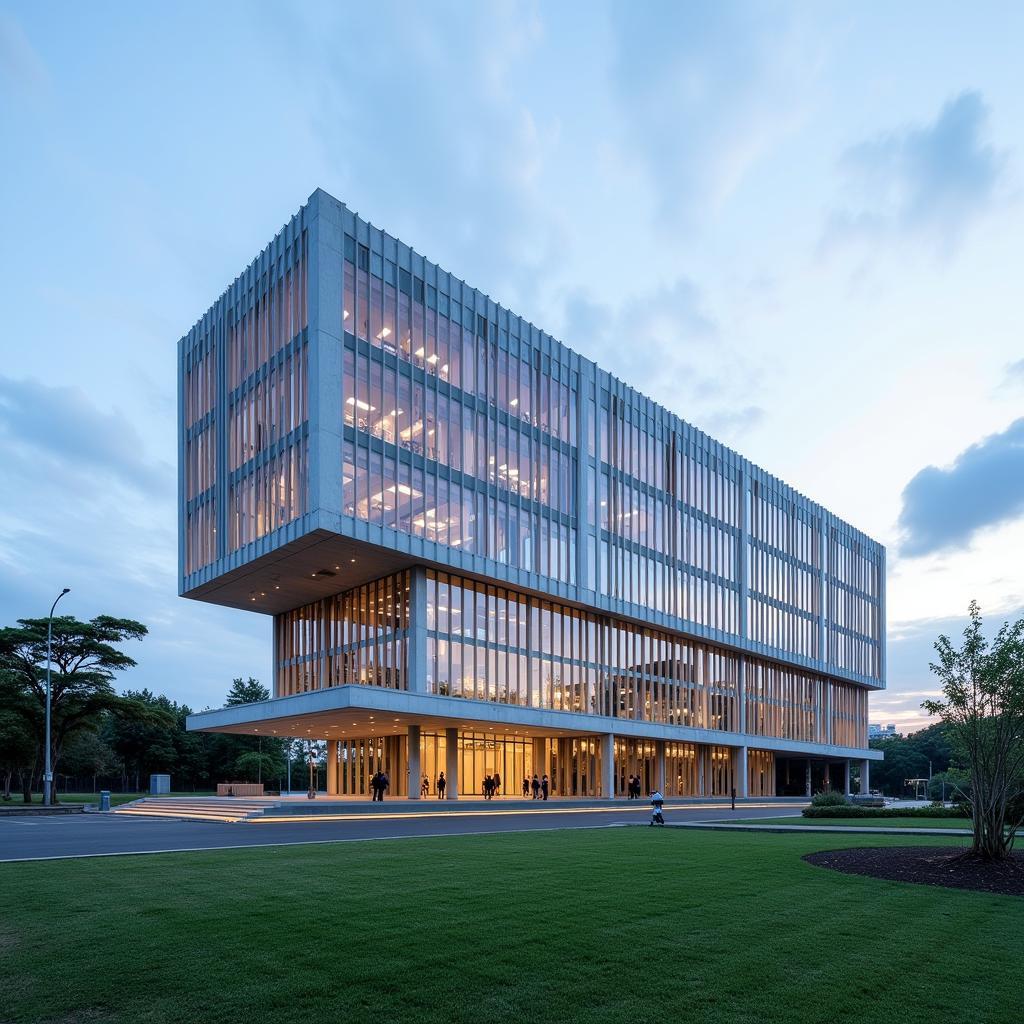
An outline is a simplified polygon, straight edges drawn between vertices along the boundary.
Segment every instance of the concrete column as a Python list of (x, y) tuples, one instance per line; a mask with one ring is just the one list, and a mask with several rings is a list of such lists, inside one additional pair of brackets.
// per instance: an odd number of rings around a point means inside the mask
[(809, 799), (812, 795), (812, 781), (811, 762), (808, 757), (806, 761), (805, 788), (805, 793)]
[(869, 769), (870, 763), (867, 759), (861, 760), (860, 785), (860, 795), (868, 795), (870, 791), (869, 778)]
[(601, 797), (608, 799), (614, 799), (615, 793), (614, 734), (606, 734), (601, 737)]
[(742, 464), (740, 475), (740, 497), (741, 501), (740, 518), (740, 536), (738, 568), (739, 572), (739, 633), (741, 638), (746, 639), (749, 635), (748, 608), (749, 586), (749, 567), (750, 505), (751, 483), (749, 469)]
[(538, 780), (542, 781), (544, 774), (548, 772), (549, 768), (547, 753), (547, 741), (541, 737), (535, 737), (532, 742), (533, 752), (533, 773), (537, 774)]
[(656, 789), (665, 796), (666, 776), (666, 763), (665, 742), (658, 739), (655, 743), (655, 763), (654, 784)]
[(451, 800), (458, 799), (459, 756), (458, 747), (458, 728), (447, 728), (446, 733), (446, 798)]
[(736, 790), (738, 798), (744, 799), (748, 798), (749, 788), (748, 755), (748, 746), (742, 746), (736, 750)]
[(844, 793), (847, 797), (851, 795), (851, 763), (849, 759), (844, 760)]
[(738, 704), (737, 724), (739, 732), (743, 734), (747, 733), (746, 718), (746, 658), (741, 655), (739, 659), (738, 676), (738, 692), (737, 696)]
[(558, 739), (557, 753), (558, 765), (557, 778), (552, 780), (555, 795), (563, 797), (572, 796), (571, 789), (571, 739), (563, 737)]
[(327, 745), (327, 794), (330, 796), (337, 796), (339, 791), (338, 778), (338, 740), (328, 740)]
[(411, 724), (408, 727), (406, 760), (408, 768), (408, 799), (420, 799), (421, 771), (420, 746), (420, 726)]
[(343, 343), (342, 308), (343, 283), (342, 279), (344, 242), (343, 207), (320, 190), (310, 197), (307, 282), (308, 319), (308, 415), (310, 428), (308, 454), (308, 511), (321, 514), (321, 522), (335, 520), (341, 511), (342, 485), (338, 467), (341, 463)]
[(832, 686), (827, 682), (823, 682), (825, 707), (823, 728), (824, 732), (824, 742), (832, 744)]
[(410, 572), (409, 613), (410, 617), (407, 649), (408, 667), (408, 692), (427, 693), (427, 589), (426, 568), (417, 565)]

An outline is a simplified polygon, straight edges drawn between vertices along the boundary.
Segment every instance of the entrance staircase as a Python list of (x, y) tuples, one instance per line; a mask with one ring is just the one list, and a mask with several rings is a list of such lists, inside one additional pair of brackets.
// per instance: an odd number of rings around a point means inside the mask
[(199, 820), (218, 822), (237, 822), (261, 814), (268, 808), (274, 807), (279, 801), (273, 798), (190, 797), (148, 797), (117, 807), (112, 813), (121, 816)]

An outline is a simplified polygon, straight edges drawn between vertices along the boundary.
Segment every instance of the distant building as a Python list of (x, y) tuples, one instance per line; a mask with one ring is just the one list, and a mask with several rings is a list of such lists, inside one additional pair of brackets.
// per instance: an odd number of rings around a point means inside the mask
[(869, 724), (868, 731), (868, 740), (896, 738), (901, 735), (896, 729), (896, 725), (891, 723), (886, 725), (876, 724)]
[(507, 791), (518, 793), (523, 779), (548, 774), (558, 795), (608, 798), (625, 793), (629, 775), (669, 796), (794, 796), (849, 784), (849, 763), (881, 759), (867, 745), (868, 695), (885, 687), (885, 551), (873, 540), (319, 191), (184, 337), (179, 346), (180, 592), (186, 597), (266, 614), (273, 637), (273, 699), (189, 716), (190, 730), (326, 739), (328, 793), (363, 797), (376, 770), (390, 775), (392, 795), (416, 797), (444, 771), (448, 797), (481, 793), (485, 776), (500, 773)]

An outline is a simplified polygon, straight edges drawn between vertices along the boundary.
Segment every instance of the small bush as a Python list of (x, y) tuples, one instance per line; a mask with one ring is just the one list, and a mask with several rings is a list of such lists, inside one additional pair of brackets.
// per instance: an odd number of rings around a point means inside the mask
[(900, 808), (874, 808), (851, 805), (840, 806), (835, 804), (814, 806), (803, 808), (802, 815), (809, 818), (931, 818), (963, 819), (970, 817), (964, 808), (935, 806)]
[(830, 790), (817, 793), (812, 797), (811, 806), (816, 808), (825, 807), (844, 807), (849, 805), (848, 801), (842, 793)]

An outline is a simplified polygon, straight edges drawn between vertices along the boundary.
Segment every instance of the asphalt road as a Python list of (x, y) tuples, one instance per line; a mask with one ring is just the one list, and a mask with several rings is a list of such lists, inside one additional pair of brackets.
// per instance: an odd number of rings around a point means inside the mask
[[(83, 814), (32, 818), (0, 817), (0, 862), (92, 856), (205, 850), (367, 840), (394, 840), (403, 838), (613, 826), (646, 821), (650, 809), (614, 807), (607, 810), (573, 809), (496, 814), (486, 811), (457, 814), (366, 816), (333, 820), (273, 822), (248, 821), (228, 823), (134, 817), (111, 814)], [(727, 807), (674, 807), (670, 804), (665, 808), (668, 821), (702, 821), (793, 815), (794, 806), (740, 806), (733, 812)]]

